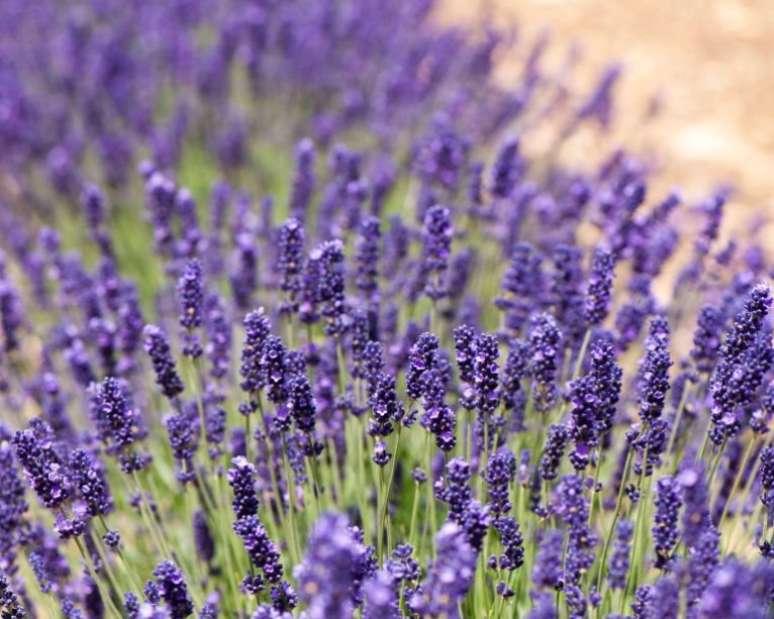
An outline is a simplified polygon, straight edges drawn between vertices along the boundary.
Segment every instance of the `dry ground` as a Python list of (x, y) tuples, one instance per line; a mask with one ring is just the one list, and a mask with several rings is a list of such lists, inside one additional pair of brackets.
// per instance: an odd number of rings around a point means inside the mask
[[(739, 190), (729, 210), (731, 227), (743, 238), (749, 233), (749, 223), (774, 213), (774, 0), (676, 0), (489, 0), (446, 0), (438, 17), (444, 21), (461, 22), (488, 17), (498, 25), (516, 25), (519, 37), (530, 40), (543, 28), (549, 28), (556, 43), (577, 42), (582, 48), (584, 65), (596, 71), (612, 58), (621, 60), (626, 72), (619, 93), (619, 103), (630, 117), (644, 106), (654, 93), (659, 93), (665, 110), (644, 133), (640, 131), (634, 140), (627, 133), (627, 143), (634, 141), (652, 151), (663, 165), (666, 182), (683, 186), (689, 196), (727, 180)], [(774, 254), (774, 227), (769, 227), (767, 246)], [(508, 57), (501, 62), (502, 78), (508, 79)]]

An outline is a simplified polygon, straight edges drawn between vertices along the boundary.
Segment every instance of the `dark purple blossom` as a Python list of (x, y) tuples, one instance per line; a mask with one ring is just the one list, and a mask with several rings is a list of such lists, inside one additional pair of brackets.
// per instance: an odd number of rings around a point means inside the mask
[(474, 361), (474, 382), (478, 412), (488, 424), (489, 416), (493, 414), (498, 407), (500, 395), (498, 390), (499, 384), (499, 346), (496, 337), (490, 334), (481, 334), (475, 338), (473, 346), (475, 352)]
[(539, 544), (533, 567), (532, 578), (533, 583), (539, 588), (560, 590), (563, 586), (564, 580), (562, 555), (563, 551), (563, 535), (561, 531), (552, 529), (544, 532), (542, 539)]
[(156, 383), (161, 389), (163, 395), (170, 399), (174, 399), (183, 392), (184, 386), (177, 371), (175, 362), (166, 337), (160, 328), (154, 325), (147, 325), (144, 329), (145, 349), (151, 360), (156, 377)]
[(571, 436), (570, 432), (566, 426), (561, 424), (552, 424), (549, 428), (545, 446), (540, 461), (540, 467), (541, 477), (546, 481), (556, 479), (564, 452)]
[(213, 560), (215, 553), (215, 545), (207, 518), (206, 514), (201, 509), (193, 513), (192, 524), (194, 543), (198, 558), (206, 564), (208, 564)]
[(128, 397), (125, 384), (120, 380), (112, 377), (108, 377), (98, 384), (93, 385), (91, 389), (90, 406), (90, 412), (91, 418), (95, 424), (98, 437), (106, 446), (108, 453), (115, 454), (121, 452), (133, 444), (142, 437), (141, 419), (138, 412)]
[(617, 525), (615, 535), (615, 541), (611, 557), (607, 576), (609, 585), (611, 589), (624, 589), (626, 586), (630, 565), (631, 541), (634, 529), (632, 522), (627, 520), (620, 520)]
[[(719, 446), (731, 433), (738, 431), (737, 407), (749, 396), (749, 388), (743, 381), (749, 378), (743, 367), (748, 362), (747, 353), (753, 350), (771, 306), (770, 290), (764, 285), (758, 285), (752, 289), (743, 309), (737, 314), (732, 325), (728, 331), (721, 347), (720, 356), (711, 380), (710, 389), (712, 399), (710, 439)], [(769, 355), (770, 343), (765, 354)]]
[(14, 435), (12, 441), (15, 448), (16, 458), (23, 468), (29, 483), (44, 506), (51, 509), (57, 509), (70, 499), (73, 491), (72, 482), (69, 476), (66, 463), (61, 452), (61, 446), (57, 444), (50, 428), (44, 421), (37, 419), (32, 421), (28, 429), (17, 431)]
[(82, 449), (76, 449), (70, 455), (68, 461), (69, 473), (75, 494), (79, 500), (85, 504), (87, 513), (89, 517), (103, 516), (112, 511), (114, 506), (113, 501), (103, 465), (98, 459)]
[(314, 144), (310, 139), (304, 138), (298, 142), (295, 149), (296, 161), (296, 168), (292, 183), (291, 194), (289, 200), (289, 209), (292, 216), (300, 222), (304, 222), (315, 187), (314, 162), (315, 157)]
[(218, 294), (210, 294), (205, 301), (205, 329), (207, 337), (204, 351), (210, 362), (210, 375), (216, 379), (224, 379), (230, 372), (232, 345), (232, 328), (223, 299)]
[(437, 337), (430, 333), (422, 333), (411, 348), (409, 355), (409, 363), (406, 375), (406, 391), (409, 397), (413, 400), (419, 399), (422, 395), (423, 390), (422, 377), (424, 371), (435, 368), (439, 345), (439, 341)]
[(696, 545), (690, 549), (686, 569), (688, 582), (686, 586), (687, 603), (689, 607), (695, 606), (702, 596), (720, 561), (720, 534), (713, 526), (709, 526), (700, 536)]
[(283, 309), (292, 312), (297, 311), (298, 297), (302, 287), (301, 277), (304, 261), (304, 229), (298, 219), (290, 218), (279, 228), (277, 268), (281, 278), (280, 287), (286, 296)]
[(353, 589), (357, 587), (356, 580), (364, 547), (356, 538), (343, 515), (328, 513), (323, 513), (312, 530), (303, 562), (295, 568), (294, 575), (299, 584), (299, 597), (306, 606), (306, 612), (310, 619), (347, 619), (354, 614)]
[(401, 615), (398, 605), (398, 598), (394, 579), (390, 571), (384, 570), (379, 570), (376, 575), (364, 583), (363, 588), (364, 603), (363, 614), (363, 619), (400, 619)]
[(513, 247), (509, 266), (503, 277), (501, 287), (507, 296), (495, 298), (495, 305), (506, 314), (506, 326), (516, 332), (520, 331), (531, 312), (539, 306), (543, 286), (542, 259), (540, 255), (533, 246), (525, 242), (519, 242)]
[(370, 303), (378, 300), (379, 274), (379, 264), (381, 241), (380, 223), (378, 218), (368, 216), (360, 223), (360, 234), (357, 244), (355, 258), (356, 267), (355, 278), (355, 285), (362, 294), (365, 301)]
[(343, 243), (339, 240), (327, 241), (319, 248), (321, 269), (318, 284), (316, 301), (322, 305), (321, 313), (325, 320), (325, 330), (328, 335), (341, 335), (345, 329), (345, 316), (347, 312), (347, 307), (345, 295), (344, 256)]
[(164, 601), (172, 619), (183, 619), (193, 614), (194, 610), (193, 604), (181, 570), (172, 561), (163, 561), (156, 566), (153, 573), (159, 588), (161, 597)]
[(0, 280), (0, 325), (3, 337), (3, 348), (6, 353), (16, 350), (19, 346), (19, 331), (24, 321), (23, 316), (24, 316), (20, 298), (16, 290), (8, 280), (3, 277)]
[(445, 486), (437, 482), (436, 495), (449, 506), (448, 519), (462, 525), (466, 509), (473, 496), (469, 483), (472, 475), (470, 466), (463, 458), (452, 458), (446, 466)]
[(228, 482), (232, 489), (233, 493), (232, 507), (237, 520), (256, 515), (258, 510), (259, 504), (256, 488), (256, 468), (242, 456), (237, 456), (232, 461), (232, 465), (228, 472)]
[(236, 235), (235, 244), (231, 259), (232, 264), (230, 271), (229, 281), (236, 306), (243, 311), (247, 310), (252, 304), (254, 294), (258, 284), (258, 263), (257, 240), (253, 231), (241, 231)]
[(615, 263), (615, 259), (612, 253), (602, 248), (597, 248), (594, 253), (586, 293), (584, 311), (585, 320), (588, 327), (592, 327), (601, 324), (607, 316), (611, 297)]
[(505, 514), (510, 511), (512, 506), (509, 498), (510, 487), (516, 476), (516, 459), (512, 452), (506, 448), (501, 448), (490, 456), (484, 474), (484, 478), (487, 483), (490, 511), (497, 517)]
[(678, 539), (678, 519), (682, 501), (680, 487), (675, 479), (671, 477), (664, 477), (658, 480), (656, 488), (654, 524), (652, 528), (653, 542), (656, 558), (656, 567), (669, 570), (672, 558), (672, 554)]
[(763, 560), (752, 566), (748, 566), (733, 557), (723, 562), (714, 573), (697, 606), (698, 615), (707, 619), (763, 619), (770, 616), (771, 589), (774, 582), (774, 569), (770, 561)]
[(511, 416), (509, 422), (511, 431), (519, 432), (524, 430), (524, 415), (527, 397), (523, 382), (528, 377), (529, 371), (530, 352), (527, 343), (521, 340), (511, 340), (502, 373), (500, 390), (504, 408)]
[(495, 197), (500, 198), (506, 198), (510, 196), (519, 180), (525, 171), (525, 162), (521, 159), (519, 151), (519, 142), (516, 138), (506, 141), (499, 151), (491, 173), (492, 177), (490, 190)]
[(447, 294), (446, 285), (444, 279), (451, 251), (451, 244), (454, 230), (452, 224), (450, 210), (446, 207), (436, 205), (429, 208), (424, 217), (423, 240), (423, 247), (421, 261), (421, 269), (425, 283), (424, 291), (434, 302)]
[(582, 338), (585, 327), (584, 320), (584, 296), (582, 291), (583, 273), (581, 264), (582, 256), (580, 249), (571, 245), (560, 244), (554, 249), (553, 256), (554, 271), (551, 280), (550, 290), (556, 318), (565, 335), (572, 341), (576, 341)]
[(701, 308), (698, 316), (696, 329), (693, 336), (693, 347), (691, 351), (691, 357), (696, 365), (696, 369), (700, 372), (709, 374), (713, 369), (720, 350), (721, 338), (721, 332), (723, 324), (722, 313), (712, 305), (706, 305)]
[[(425, 371), (422, 375), (422, 384), (424, 413), (421, 419), (421, 425), (434, 435), (437, 447), (445, 452), (451, 451), (456, 444), (456, 417), (453, 409), (445, 403), (446, 386), (448, 377), (439, 369), (433, 368)], [(408, 425), (408, 416), (403, 424)]]
[(542, 313), (534, 316), (531, 320), (529, 334), (529, 343), (531, 352), (530, 367), (532, 378), (532, 395), (534, 399), (536, 409), (541, 412), (547, 412), (555, 403), (557, 396), (556, 378), (559, 370), (561, 334), (554, 318), (550, 314)]
[(287, 350), (279, 337), (270, 334), (264, 342), (260, 364), (260, 371), (266, 383), (266, 391), (268, 399), (275, 404), (281, 404), (287, 400), (288, 392), (287, 379), (288, 375)]
[(669, 385), (668, 371), (672, 363), (669, 351), (669, 327), (666, 319), (660, 316), (656, 316), (651, 319), (648, 337), (645, 344), (645, 355), (640, 365), (639, 394), (640, 417), (645, 424), (651, 424), (661, 416), (664, 406)]
[(523, 538), (518, 524), (513, 517), (508, 516), (506, 517), (498, 517), (493, 521), (493, 525), (498, 534), (502, 548), (502, 552), (500, 555), (491, 557), (488, 560), (490, 565), (495, 564), (500, 569), (512, 571), (522, 566), (524, 562), (524, 555)]
[(473, 582), (476, 566), (476, 552), (465, 539), (464, 531), (455, 523), (445, 523), (436, 536), (436, 559), (429, 565), (426, 579), (408, 601), (409, 609), (421, 616), (443, 616), (451, 618), (459, 618), (458, 605), (467, 593)]
[(240, 517), (234, 524), (234, 531), (242, 540), (252, 565), (262, 570), (267, 581), (277, 583), (282, 578), (283, 572), (278, 548), (270, 538), (266, 530), (256, 515)]
[(263, 309), (260, 308), (247, 314), (244, 319), (245, 336), (241, 356), (240, 374), (242, 379), (241, 388), (245, 391), (252, 394), (258, 392), (266, 385), (266, 379), (261, 362), (265, 343), (270, 334), (271, 324)]

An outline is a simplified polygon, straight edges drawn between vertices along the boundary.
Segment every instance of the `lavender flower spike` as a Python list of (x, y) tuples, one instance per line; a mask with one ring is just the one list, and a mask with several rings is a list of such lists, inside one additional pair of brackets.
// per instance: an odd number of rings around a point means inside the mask
[(601, 324), (607, 316), (611, 297), (615, 263), (615, 259), (611, 251), (601, 248), (597, 248), (594, 253), (589, 280), (586, 293), (584, 312), (587, 326), (591, 327)]
[(176, 365), (171, 353), (169, 344), (165, 335), (160, 328), (154, 325), (146, 325), (143, 331), (144, 335), (145, 349), (151, 360), (156, 377), (156, 383), (161, 389), (163, 395), (170, 399), (174, 399), (184, 391), (184, 385), (177, 372)]

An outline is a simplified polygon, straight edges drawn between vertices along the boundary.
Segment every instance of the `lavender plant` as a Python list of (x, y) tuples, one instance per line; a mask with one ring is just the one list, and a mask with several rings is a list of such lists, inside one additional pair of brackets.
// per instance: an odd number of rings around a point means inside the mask
[[(595, 84), (574, 78), (575, 59), (555, 68), (547, 37), (519, 41), (495, 28), (445, 29), (432, 18), (433, 1), (379, 2), (112, 2), (5, 1), (0, 11), (0, 103), (0, 617), (240, 619), (651, 617), (758, 618), (774, 613), (774, 386), (769, 262), (755, 242), (743, 256), (719, 244), (727, 188), (716, 189), (697, 208), (674, 192), (652, 200), (646, 191), (662, 180), (645, 155), (610, 146), (604, 132), (618, 117), (613, 97), (622, 69), (612, 64)], [(493, 77), (494, 60), (506, 52), (523, 64), (520, 79), (506, 88)], [(565, 154), (581, 133), (593, 135), (596, 150), (577, 162)]]

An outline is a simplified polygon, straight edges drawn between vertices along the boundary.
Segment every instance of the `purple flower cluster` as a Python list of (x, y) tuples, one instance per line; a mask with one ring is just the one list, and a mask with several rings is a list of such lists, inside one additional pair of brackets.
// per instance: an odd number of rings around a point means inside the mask
[(366, 549), (353, 533), (344, 516), (328, 513), (321, 516), (311, 534), (307, 552), (301, 564), (296, 567), (294, 575), (299, 584), (300, 599), (306, 606), (309, 619), (340, 618), (351, 617), (355, 607), (355, 599), (359, 597), (359, 590), (363, 577), (363, 559)]
[(534, 316), (531, 321), (529, 335), (529, 343), (531, 352), (530, 371), (532, 378), (532, 390), (536, 409), (541, 412), (545, 412), (552, 407), (557, 397), (557, 388), (556, 381), (559, 364), (560, 344), (562, 336), (554, 318), (548, 314), (542, 313)]

